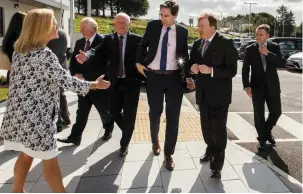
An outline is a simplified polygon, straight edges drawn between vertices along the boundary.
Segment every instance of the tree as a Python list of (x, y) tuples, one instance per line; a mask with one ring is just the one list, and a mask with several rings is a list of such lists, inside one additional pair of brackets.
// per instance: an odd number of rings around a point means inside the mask
[(277, 26), (278, 36), (285, 36), (283, 37), (293, 36), (295, 31), (295, 19), (294, 15), (292, 11), (288, 11), (288, 9), (286, 6), (282, 5), (277, 9), (278, 17)]
[(149, 4), (148, 0), (117, 0), (117, 11), (120, 12), (124, 12), (130, 16), (133, 17), (137, 17), (146, 15), (149, 8)]
[(300, 25), (296, 27), (295, 36), (298, 37), (302, 37), (302, 21)]
[(75, 0), (75, 6), (77, 9), (78, 14), (81, 14), (84, 9), (84, 13), (86, 16), (87, 12), (87, 0)]

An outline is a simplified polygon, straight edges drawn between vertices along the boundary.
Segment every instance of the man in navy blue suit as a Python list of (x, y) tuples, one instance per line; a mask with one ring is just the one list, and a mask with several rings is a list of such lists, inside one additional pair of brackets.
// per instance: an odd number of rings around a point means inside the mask
[(184, 27), (175, 22), (178, 15), (179, 5), (173, 1), (167, 1), (160, 5), (160, 10), (161, 20), (155, 20), (148, 23), (145, 33), (139, 46), (137, 52), (137, 68), (140, 73), (147, 77), (147, 94), (150, 110), (149, 114), (150, 122), (150, 127), (152, 142), (152, 149), (155, 155), (159, 155), (161, 150), (158, 139), (159, 128), (160, 124), (160, 118), (163, 111), (163, 105), (164, 97), (165, 95), (167, 124), (166, 127), (166, 138), (164, 147), (165, 161), (165, 167), (169, 170), (173, 170), (175, 165), (171, 156), (174, 152), (178, 134), (180, 112), (183, 94), (182, 81), (182, 68), (187, 63), (188, 57), (188, 47), (187, 43), (188, 35), (188, 30)]

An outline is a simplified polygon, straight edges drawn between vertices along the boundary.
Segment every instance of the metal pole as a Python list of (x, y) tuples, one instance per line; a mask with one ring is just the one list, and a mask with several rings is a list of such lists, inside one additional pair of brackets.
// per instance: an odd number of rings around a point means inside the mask
[(60, 8), (61, 10), (60, 14), (61, 12), (60, 17), (61, 17), (60, 20), (60, 25), (62, 29), (63, 27), (63, 9), (62, 0), (60, 0)]
[(283, 23), (282, 24), (283, 26), (282, 37), (284, 37), (284, 30), (285, 22), (283, 17)]
[(249, 17), (249, 31), (248, 35), (250, 38), (250, 29), (251, 31), (250, 27), (251, 15), (251, 4), (250, 2), (250, 6)]
[(88, 17), (91, 17), (91, 0), (87, 0), (87, 13)]
[(74, 0), (70, 0), (70, 49), (73, 50), (74, 42)]

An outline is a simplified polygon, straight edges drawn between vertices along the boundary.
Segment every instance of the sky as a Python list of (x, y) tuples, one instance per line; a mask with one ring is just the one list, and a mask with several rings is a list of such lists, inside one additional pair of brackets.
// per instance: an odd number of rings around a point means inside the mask
[[(257, 0), (253, 1), (249, 0), (175, 0), (180, 6), (179, 14), (177, 20), (181, 22), (188, 24), (189, 18), (193, 16), (195, 17), (199, 15), (204, 12), (211, 13), (215, 15), (219, 18), (221, 18), (221, 13), (223, 17), (231, 16), (235, 16), (239, 14), (245, 15), (249, 13), (249, 5), (243, 2), (254, 2), (258, 3), (251, 6), (251, 13), (267, 12), (275, 16), (278, 14), (276, 12), (277, 8), (283, 4), (287, 6), (289, 11), (290, 10), (293, 12), (295, 16), (296, 23), (299, 24), (302, 22), (302, 0)], [(149, 0), (150, 8), (147, 15), (142, 18), (155, 19), (159, 19), (159, 5), (165, 0)]]

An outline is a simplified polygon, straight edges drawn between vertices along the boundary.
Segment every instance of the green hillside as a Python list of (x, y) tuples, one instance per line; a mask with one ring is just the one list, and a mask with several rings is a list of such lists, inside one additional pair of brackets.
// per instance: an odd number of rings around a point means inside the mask
[[(111, 33), (114, 31), (113, 20), (112, 18), (95, 17), (93, 18), (97, 21), (99, 28), (98, 32), (102, 34), (106, 34)], [(145, 30), (148, 20), (140, 19), (132, 19), (131, 22), (130, 31), (137, 34), (142, 35), (144, 34)], [(189, 38), (188, 42), (191, 43), (195, 40), (199, 38), (199, 36), (198, 29), (186, 26), (189, 30)], [(81, 19), (85, 16), (77, 15), (76, 14), (75, 23), (75, 30), (76, 32), (80, 32), (80, 23)]]

